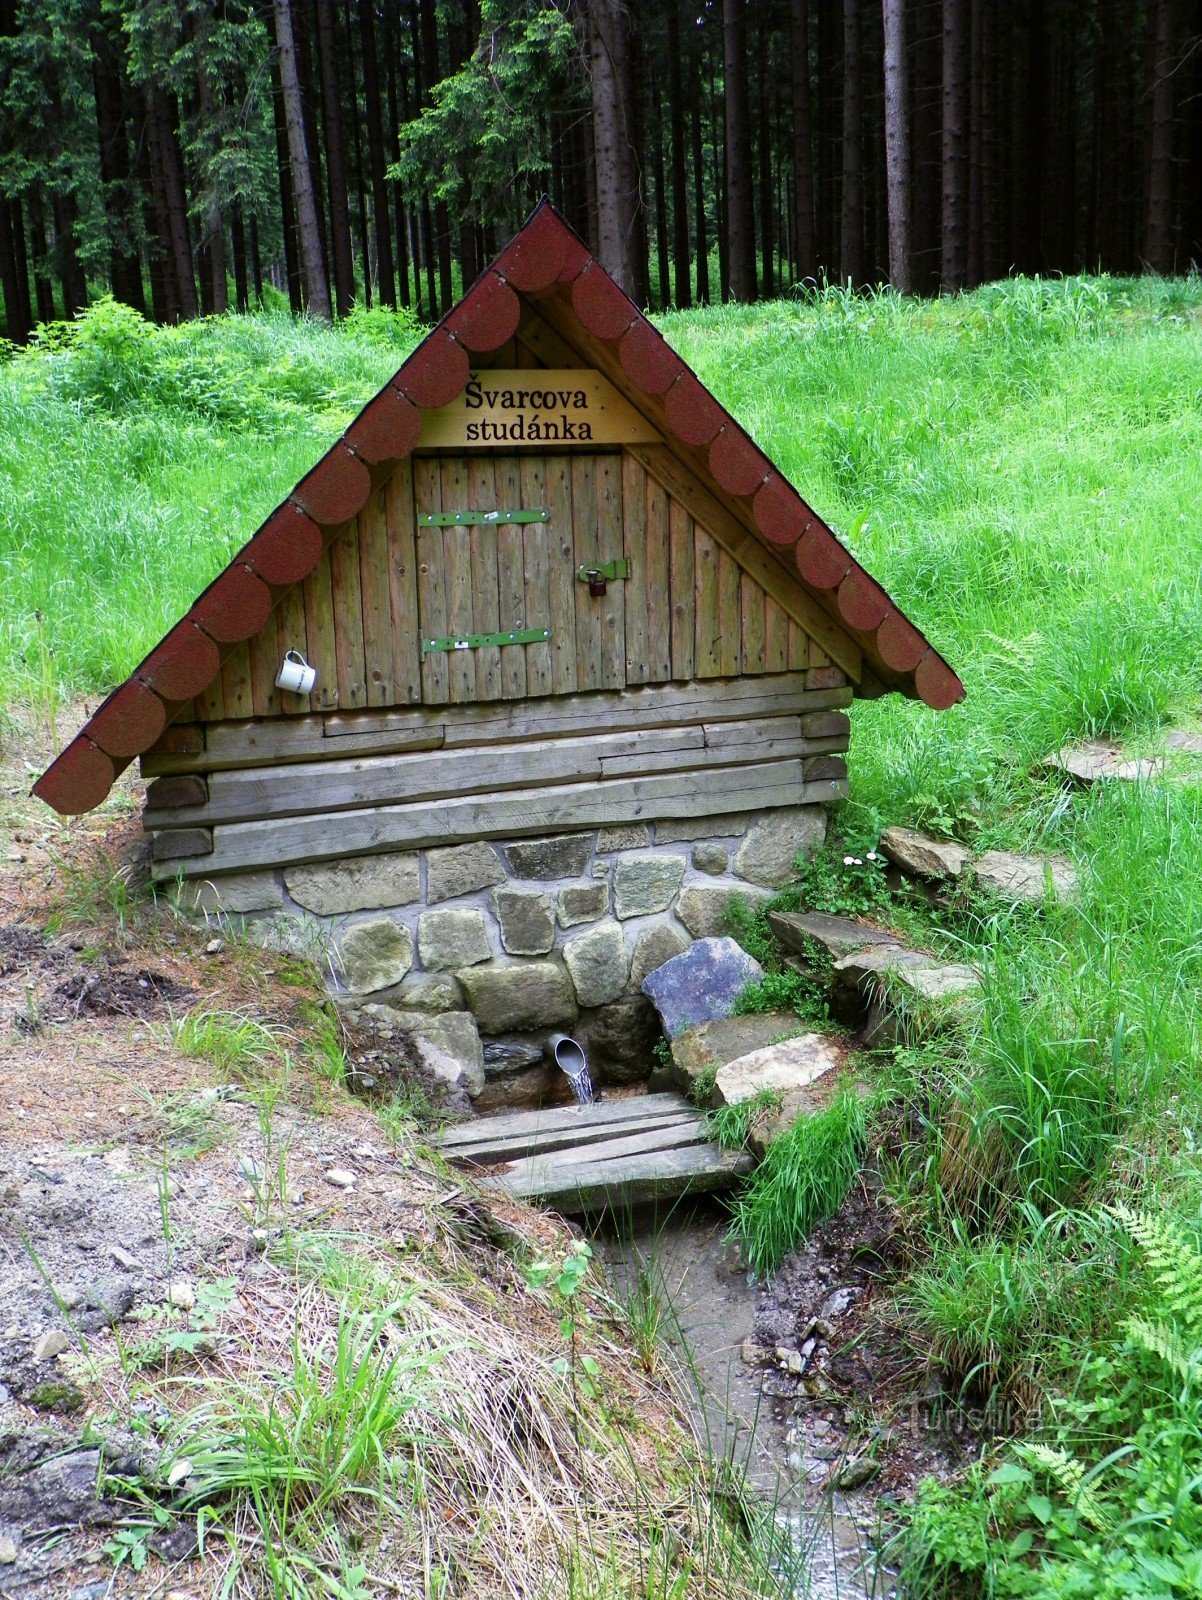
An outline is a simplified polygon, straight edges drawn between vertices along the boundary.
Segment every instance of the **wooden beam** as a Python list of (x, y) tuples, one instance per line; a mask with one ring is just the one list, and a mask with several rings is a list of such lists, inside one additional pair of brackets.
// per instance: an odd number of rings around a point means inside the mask
[(723, 1151), (708, 1143), (684, 1148), (609, 1160), (552, 1165), (545, 1163), (519, 1175), (486, 1176), (480, 1180), (484, 1185), (519, 1198), (542, 1198), (568, 1214), (621, 1209), (651, 1202), (676, 1198), (686, 1193), (710, 1192), (728, 1187), (753, 1167), (753, 1160), (747, 1152)]

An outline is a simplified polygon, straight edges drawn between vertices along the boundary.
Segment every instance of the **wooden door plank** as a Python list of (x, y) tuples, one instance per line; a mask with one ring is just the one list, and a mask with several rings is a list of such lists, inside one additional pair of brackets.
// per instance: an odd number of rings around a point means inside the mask
[(747, 573), (742, 573), (740, 584), (740, 607), (741, 671), (748, 675), (761, 675), (764, 671), (765, 621), (765, 605), (766, 597), (763, 591)]
[[(598, 546), (600, 558), (604, 563), (619, 559), (623, 556), (623, 495), (622, 458), (620, 454), (606, 454), (596, 457), (596, 483), (598, 514)], [(601, 660), (602, 686), (609, 689), (621, 688), (625, 684), (626, 660), (625, 637), (625, 583), (620, 580), (608, 584), (605, 596), (600, 600), (590, 598), (586, 584), (582, 586), (582, 602), (600, 607), (601, 623)]]
[(669, 529), (669, 498), (662, 486), (648, 475), (646, 480), (647, 566), (645, 585), (648, 625), (648, 682), (665, 682), (671, 678), (671, 596)]
[(718, 569), (719, 548), (700, 524), (694, 522), (695, 612), (695, 676), (703, 679), (718, 676), (720, 672)]
[(575, 618), (575, 552), (572, 519), (572, 476), (571, 457), (554, 455), (545, 461), (545, 491), (549, 518), (547, 526), (549, 571), (548, 580), (552, 687), (555, 694), (572, 694), (579, 688)]
[(362, 622), (366, 704), (370, 706), (386, 706), (394, 703), (392, 621), (389, 581), (389, 551), (386, 504), (386, 487), (382, 485), (372, 493), (359, 516), (359, 548)]
[(691, 680), (695, 674), (695, 538), (692, 518), (677, 500), (669, 499), (669, 527), (670, 561), (669, 584), (671, 613), (670, 628), (671, 678), (680, 681)]
[(766, 597), (764, 604), (764, 671), (770, 674), (788, 671), (788, 644), (790, 620), (781, 607), (770, 597)]
[[(474, 628), (478, 632), (496, 632), (499, 627), (499, 612), (497, 529), (494, 524), (483, 524), (470, 529)], [(500, 505), (494, 461), (489, 456), (477, 456), (468, 459), (468, 500), (471, 509), (494, 510)], [(486, 646), (475, 650), (477, 698), (483, 701), (499, 700), (502, 696), (501, 650), (496, 646)]]
[(338, 705), (338, 680), (332, 592), (331, 551), (328, 546), (312, 572), (304, 581), (304, 596), (308, 645), (307, 658), (317, 674), (310, 702), (314, 709), (332, 709)]
[(741, 658), (740, 569), (729, 552), (719, 549), (717, 570), (718, 588), (719, 667), (722, 676), (732, 678), (739, 675)]
[[(501, 630), (523, 630), (526, 626), (523, 533), (522, 524), (501, 524), (497, 530), (497, 555), (499, 606), (499, 626)], [(501, 676), (503, 697), (510, 700), (523, 698), (527, 692), (525, 645), (501, 646)], [(518, 460), (515, 456), (498, 456), (495, 465), (498, 505), (503, 509), (521, 509), (521, 484)]]
[(790, 669), (803, 670), (809, 666), (809, 637), (796, 622), (791, 620), (789, 627), (788, 662)]
[(418, 599), (418, 556), (416, 536), (412, 465), (407, 461), (399, 464), (385, 487), (385, 509), (387, 549), (388, 593), (391, 633), (392, 684), (395, 701), (401, 704), (421, 702), (422, 696), (421, 624)]
[[(293, 584), (286, 589), (275, 612), (277, 670), (287, 651), (296, 650), (307, 656), (308, 644), (303, 584)], [(311, 710), (311, 697), (283, 691), (277, 691), (280, 710), (285, 717), (308, 715)]]
[[(547, 523), (535, 523), (523, 526), (523, 562), (526, 628), (550, 628), (550, 582), (551, 544)], [(544, 696), (554, 691), (551, 643), (532, 642), (525, 650), (528, 696)], [(546, 468), (542, 457), (526, 456), (520, 461), (520, 485), (523, 507), (547, 510)]]
[[(449, 632), (442, 528), (418, 526), (416, 532), (420, 636), (444, 636)], [(425, 651), (419, 638), (422, 699), (428, 704), (446, 704), (450, 698), (450, 670), (448, 653), (441, 651)], [(413, 465), (414, 503), (416, 516), (442, 511), (441, 478), (438, 459), (428, 457), (415, 459)]]
[(275, 677), (282, 658), (277, 649), (277, 622), (274, 613), (262, 629), (249, 640), (250, 673), (253, 713), (256, 717), (276, 717), (280, 710), (280, 694), (275, 685)]
[(345, 710), (363, 707), (367, 702), (359, 532), (357, 518), (350, 523), (331, 548), (331, 586), (333, 606), (339, 706)]
[(630, 575), (624, 585), (624, 604), (627, 684), (644, 684), (649, 678), (648, 600), (647, 591), (647, 498), (648, 474), (640, 462), (625, 451), (622, 458), (622, 517), (625, 555), (630, 565)]
[[(473, 626), (473, 611), (471, 553), (471, 531), (467, 525), (451, 526), (438, 529), (443, 541), (448, 634), (459, 636), (471, 633)], [(475, 650), (467, 649), (449, 652), (449, 695), (453, 704), (477, 699)], [(441, 487), (442, 509), (450, 512), (467, 509), (467, 467), (464, 457), (443, 457), (441, 464)]]
[[(595, 458), (591, 456), (576, 456), (571, 459), (572, 489), (572, 525), (574, 532), (574, 567), (595, 565), (599, 559)], [(602, 663), (601, 614), (596, 602), (591, 601), (586, 585), (577, 580), (573, 570), (577, 687), (586, 691), (603, 688)]]

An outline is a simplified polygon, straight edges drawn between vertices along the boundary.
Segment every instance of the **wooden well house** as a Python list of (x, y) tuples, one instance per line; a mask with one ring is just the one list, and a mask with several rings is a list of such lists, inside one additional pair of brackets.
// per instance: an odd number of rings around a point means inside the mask
[[(824, 832), (823, 805), (845, 794), (850, 701), (894, 689), (943, 709), (963, 696), (958, 678), (544, 201), (513, 241), (44, 774), (34, 791), (63, 814), (94, 808), (134, 757), (149, 781), (144, 819), (158, 879), (182, 878), (192, 905), (253, 919), (263, 939), (310, 939), (327, 954), (335, 986), (436, 1022), (475, 1061), (480, 1040), (507, 1041), (599, 1011), (629, 1035), (643, 975), (691, 937), (717, 932), (732, 890), (754, 898), (780, 885)], [(316, 674), (305, 695), (276, 685), (286, 664)]]

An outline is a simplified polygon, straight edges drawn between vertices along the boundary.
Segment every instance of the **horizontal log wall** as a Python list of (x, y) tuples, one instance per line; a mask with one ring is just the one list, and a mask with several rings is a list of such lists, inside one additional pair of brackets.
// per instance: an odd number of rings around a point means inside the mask
[[(274, 724), (223, 725), (207, 728), (204, 751), (144, 758), (145, 769), (170, 767), (150, 788), (145, 823), (152, 834), (156, 876), (198, 875), (368, 852), (640, 820), (689, 817), (829, 801), (846, 793), (847, 704), (850, 689), (806, 690), (804, 673), (757, 680), (737, 679), (722, 686), (674, 686), (493, 707), (446, 708), (438, 722), (430, 712), (382, 713)], [(374, 741), (371, 754), (356, 754), (361, 741)]]

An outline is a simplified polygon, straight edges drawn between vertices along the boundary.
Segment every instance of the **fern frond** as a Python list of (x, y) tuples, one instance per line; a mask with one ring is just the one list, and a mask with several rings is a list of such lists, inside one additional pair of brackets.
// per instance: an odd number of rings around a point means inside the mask
[(1171, 1325), (1140, 1317), (1130, 1317), (1123, 1327), (1127, 1336), (1137, 1347), (1159, 1359), (1175, 1373), (1182, 1383), (1189, 1383), (1197, 1376), (1202, 1358), (1202, 1351), (1188, 1344)]
[(1124, 1206), (1116, 1205), (1108, 1208), (1142, 1250), (1159, 1294), (1150, 1311), (1159, 1315), (1167, 1314), (1188, 1343), (1202, 1344), (1202, 1253), (1180, 1227), (1169, 1219), (1136, 1212)]
[(1087, 1470), (1084, 1464), (1067, 1451), (1036, 1442), (1016, 1444), (1015, 1451), (1033, 1465), (1042, 1468), (1061, 1495), (1072, 1505), (1078, 1516), (1096, 1530), (1104, 1530), (1111, 1522), (1106, 1506), (1086, 1481)]

